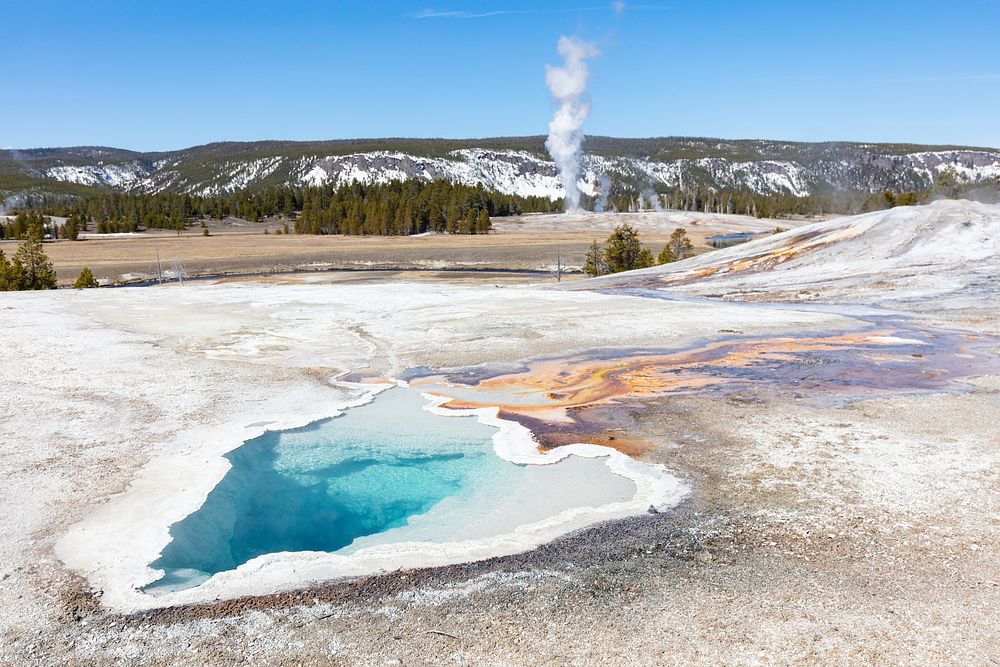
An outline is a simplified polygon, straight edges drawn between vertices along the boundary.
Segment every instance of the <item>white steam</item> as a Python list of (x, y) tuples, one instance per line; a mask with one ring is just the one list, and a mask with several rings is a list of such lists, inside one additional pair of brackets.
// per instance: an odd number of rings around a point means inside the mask
[(580, 193), (577, 181), (580, 170), (580, 158), (583, 135), (582, 127), (591, 110), (591, 104), (586, 94), (589, 71), (586, 59), (597, 57), (600, 53), (594, 44), (572, 37), (561, 36), (558, 42), (558, 52), (565, 62), (561, 67), (546, 65), (546, 84), (559, 106), (550, 122), (546, 147), (555, 162), (559, 176), (565, 191), (565, 207), (567, 211), (580, 210)]
[(598, 177), (597, 188), (597, 196), (594, 205), (594, 211), (598, 213), (604, 212), (607, 208), (608, 200), (612, 183), (609, 177), (603, 174)]
[(662, 212), (663, 208), (660, 200), (660, 196), (650, 187), (648, 187), (642, 192), (642, 197), (647, 203), (648, 201), (649, 208), (657, 212)]
[(7, 199), (0, 200), (0, 216), (6, 215), (10, 211), (16, 208), (25, 206), (26, 200), (25, 196), (23, 194), (19, 195), (13, 195), (6, 198)]

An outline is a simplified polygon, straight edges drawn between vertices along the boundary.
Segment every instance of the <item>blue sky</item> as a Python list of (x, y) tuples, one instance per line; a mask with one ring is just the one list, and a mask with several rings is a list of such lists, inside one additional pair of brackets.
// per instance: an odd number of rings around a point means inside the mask
[(2, 0), (3, 35), (0, 46), (5, 101), (0, 107), (0, 147), (107, 145), (140, 150), (164, 150), (221, 140), (312, 139), (392, 136), (455, 137), (544, 134), (553, 107), (544, 83), (544, 64), (557, 64), (556, 41), (560, 35), (577, 35), (597, 43), (603, 54), (592, 64), (592, 111), (585, 132), (618, 136), (682, 135), (800, 140), (900, 141), (1000, 146), (1000, 3), (995, 0), (790, 2), (767, 1), (629, 1), (619, 14), (603, 0), (453, 2), (446, 0), (383, 2), (290, 1), (191, 2), (184, 0)]

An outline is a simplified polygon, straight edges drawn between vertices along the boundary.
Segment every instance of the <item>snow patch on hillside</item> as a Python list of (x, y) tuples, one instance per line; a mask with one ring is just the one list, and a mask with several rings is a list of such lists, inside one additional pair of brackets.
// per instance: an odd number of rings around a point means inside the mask
[(329, 175), (323, 168), (318, 165), (314, 165), (310, 170), (301, 177), (301, 183), (307, 186), (317, 187), (323, 185), (329, 181)]
[(210, 196), (234, 192), (246, 188), (250, 185), (271, 175), (282, 165), (285, 160), (281, 155), (253, 160), (234, 162), (226, 161), (223, 180), (192, 191), (204, 196)]
[(397, 180), (405, 181), (414, 178), (425, 180), (443, 179), (467, 185), (480, 185), (499, 192), (524, 196), (540, 196), (555, 199), (562, 196), (562, 191), (552, 163), (522, 151), (499, 151), (480, 149), (463, 149), (451, 152), (447, 158), (415, 156), (397, 152), (372, 152), (320, 158), (300, 171), (297, 182), (309, 185), (322, 185), (330, 183), (339, 186), (355, 182), (368, 183), (385, 183)]
[(703, 158), (695, 160), (682, 159), (669, 162), (655, 162), (637, 159), (631, 161), (632, 168), (647, 177), (651, 185), (661, 184), (671, 188), (682, 188), (704, 182), (702, 174), (706, 174), (715, 187), (727, 189), (746, 189), (759, 194), (771, 194), (780, 193), (804, 196), (809, 195), (812, 177), (804, 167), (794, 162), (770, 160), (735, 162), (722, 158)]
[(940, 172), (950, 167), (973, 182), (1000, 178), (1000, 161), (995, 154), (984, 152), (958, 151), (920, 152), (908, 155), (912, 168), (922, 170), (927, 176), (929, 182), (933, 181)]
[(92, 186), (108, 186), (122, 188), (127, 188), (147, 176), (149, 172), (139, 162), (132, 162), (116, 164), (105, 164), (101, 162), (95, 165), (65, 165), (52, 167), (44, 171), (46, 177), (60, 181)]
[[(147, 166), (137, 161), (53, 166), (43, 172), (47, 178), (87, 185), (109, 186), (131, 192), (153, 193), (168, 190), (207, 195), (225, 194), (260, 185), (264, 181), (310, 186), (385, 183), (395, 180), (447, 180), (512, 195), (545, 197), (555, 201), (564, 195), (554, 164), (543, 156), (524, 151), (471, 148), (453, 151), (443, 156), (419, 156), (396, 151), (381, 151), (332, 156), (270, 157), (195, 165), (194, 174), (184, 169), (190, 161), (177, 157), (159, 160)], [(785, 194), (807, 196), (824, 186), (847, 191), (922, 190), (931, 186), (942, 170), (950, 166), (974, 183), (1000, 178), (1000, 156), (995, 151), (966, 149), (895, 154), (859, 153), (855, 158), (815, 159), (806, 164), (784, 159), (735, 160), (723, 157), (687, 158), (666, 161), (620, 156), (584, 155), (578, 185), (585, 195), (594, 196), (604, 178), (638, 191), (706, 186), (712, 189), (746, 190), (759, 194)]]

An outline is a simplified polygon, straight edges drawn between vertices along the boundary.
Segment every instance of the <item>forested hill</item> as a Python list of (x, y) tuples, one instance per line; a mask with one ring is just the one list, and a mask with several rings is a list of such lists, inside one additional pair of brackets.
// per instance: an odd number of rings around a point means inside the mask
[[(269, 186), (341, 185), (353, 182), (384, 183), (396, 180), (443, 180), (470, 185), (482, 184), (489, 192), (560, 199), (562, 190), (541, 136), (459, 140), (394, 138), (311, 142), (270, 141), (210, 144), (176, 151), (147, 153), (101, 147), (0, 150), (0, 195), (9, 207), (28, 194), (84, 195), (98, 190), (134, 193), (187, 193), (207, 196), (261, 190)], [(942, 170), (951, 167), (974, 183), (1000, 178), (1000, 150), (974, 147), (844, 143), (802, 143), (759, 140), (726, 140), (678, 137), (631, 139), (594, 136), (586, 139), (581, 180), (585, 194), (596, 195), (603, 178), (611, 183), (612, 192), (623, 195), (705, 188), (758, 194), (796, 196), (914, 191), (927, 189)]]

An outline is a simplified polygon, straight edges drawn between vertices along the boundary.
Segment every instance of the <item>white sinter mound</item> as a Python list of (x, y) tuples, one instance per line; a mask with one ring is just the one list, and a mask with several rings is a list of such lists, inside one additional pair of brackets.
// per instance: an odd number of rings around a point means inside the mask
[[(189, 590), (154, 597), (139, 590), (160, 575), (148, 566), (169, 541), (168, 527), (197, 509), (230, 467), (222, 455), (264, 431), (302, 426), (369, 399), (375, 385), (338, 382), (333, 379), (350, 371), (384, 384), (410, 368), (440, 368), (517, 363), (523, 359), (614, 346), (680, 345), (737, 326), (750, 333), (802, 328), (850, 328), (856, 321), (831, 314), (719, 304), (713, 307), (623, 296), (541, 289), (402, 283), (361, 285), (272, 285), (249, 282), (100, 290), (61, 290), (40, 294), (19, 293), (0, 296), (6, 336), (0, 382), (14, 387), (7, 419), (0, 421), (0, 455), (10, 464), (0, 472), (0, 497), (13, 520), (3, 526), (9, 539), (0, 542), (0, 561), (22, 568), (53, 552), (90, 582), (108, 608), (128, 610), (280, 590), (312, 582), (390, 569), (461, 562), (522, 551), (593, 523), (675, 504), (687, 488), (663, 469), (596, 446), (565, 447), (541, 456), (523, 426), (496, 418), (495, 410), (483, 409), (478, 416), (501, 429), (494, 439), (498, 456), (519, 463), (550, 463), (570, 452), (584, 459), (602, 455), (607, 473), (629, 478), (637, 489), (631, 500), (548, 513), (544, 503), (519, 507), (519, 516), (505, 516), (505, 529), (485, 538), (480, 534), (444, 544), (416, 543), (375, 545), (345, 556), (307, 552), (265, 555)], [(44, 531), (48, 539), (38, 544), (30, 537)]]
[(692, 294), (744, 298), (785, 299), (822, 298), (828, 301), (864, 303), (908, 303), (917, 308), (935, 308), (946, 295), (951, 306), (995, 298), (1000, 262), (1000, 206), (966, 201), (945, 200), (924, 206), (898, 208), (820, 222), (669, 265), (596, 279), (575, 285), (592, 289), (606, 287), (666, 288)]

